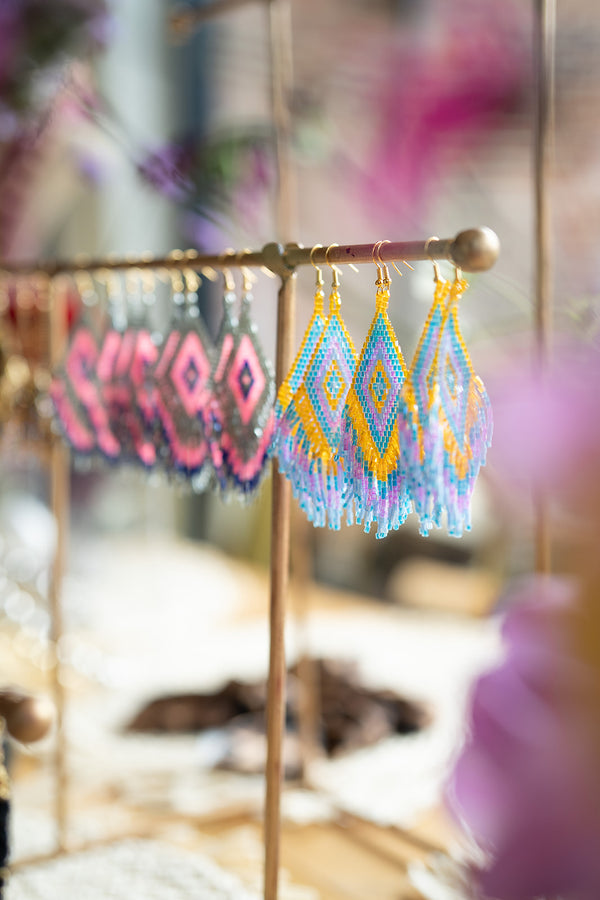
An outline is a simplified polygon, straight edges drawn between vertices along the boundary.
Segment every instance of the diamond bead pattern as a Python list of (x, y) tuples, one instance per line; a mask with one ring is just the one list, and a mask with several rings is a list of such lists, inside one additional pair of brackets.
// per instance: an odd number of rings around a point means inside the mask
[(217, 355), (212, 381), (212, 398), (209, 411), (211, 435), (210, 443), (213, 464), (221, 490), (226, 491), (233, 489), (248, 499), (252, 497), (263, 477), (273, 437), (274, 419), (273, 405), (275, 397), (274, 375), (269, 361), (264, 354), (251, 313), (251, 296), (247, 291), (242, 298), (240, 317), (237, 323), (232, 313), (233, 294), (226, 294), (223, 322), (217, 345)]
[(207, 435), (206, 414), (210, 395), (209, 386), (214, 354), (212, 344), (200, 317), (191, 317), (180, 312), (164, 344), (154, 372), (155, 385), (154, 398), (165, 438), (164, 463), (168, 470), (195, 480), (195, 487), (200, 490), (207, 484), (212, 473)]
[(384, 537), (391, 528), (396, 529), (405, 520), (411, 506), (406, 484), (399, 472), (400, 453), (397, 426), (398, 399), (406, 376), (405, 363), (387, 312), (389, 297), (389, 280), (383, 281), (377, 281), (376, 311), (362, 350), (343, 413), (340, 456), (343, 460), (346, 483), (344, 498), (347, 505), (349, 522), (354, 518), (368, 533), (373, 522), (377, 522), (377, 537)]

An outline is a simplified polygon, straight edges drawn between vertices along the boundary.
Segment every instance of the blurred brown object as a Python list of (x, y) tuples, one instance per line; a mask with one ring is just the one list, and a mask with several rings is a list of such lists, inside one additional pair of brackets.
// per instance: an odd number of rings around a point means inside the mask
[[(426, 727), (430, 720), (430, 713), (425, 707), (390, 690), (376, 690), (361, 684), (356, 666), (351, 663), (326, 659), (314, 660), (320, 712), (318, 727), (321, 745), (326, 756), (335, 756), (371, 745), (390, 735), (411, 733)], [(162, 697), (152, 701), (140, 711), (126, 727), (126, 731), (164, 733), (199, 731), (226, 726), (233, 731), (233, 745), (239, 730), (239, 739), (247, 742), (247, 736), (264, 734), (264, 712), (266, 700), (266, 682), (246, 683), (231, 680), (221, 689), (211, 694), (191, 694)], [(297, 732), (299, 696), (297, 666), (288, 671), (287, 725), (290, 731)], [(264, 757), (252, 750), (253, 758), (259, 759), (262, 768)], [(246, 771), (249, 767), (241, 759), (238, 767)], [(239, 755), (234, 747), (231, 754), (235, 759)]]
[(391, 601), (403, 606), (444, 611), (475, 616), (484, 616), (491, 611), (497, 599), (501, 581), (485, 569), (459, 566), (433, 559), (413, 558), (400, 563), (392, 572), (388, 581), (386, 594)]
[(4, 719), (8, 733), (16, 740), (26, 744), (36, 742), (47, 735), (53, 723), (55, 712), (52, 703), (45, 697), (36, 697), (22, 693), (17, 689), (5, 689), (0, 692), (0, 716)]

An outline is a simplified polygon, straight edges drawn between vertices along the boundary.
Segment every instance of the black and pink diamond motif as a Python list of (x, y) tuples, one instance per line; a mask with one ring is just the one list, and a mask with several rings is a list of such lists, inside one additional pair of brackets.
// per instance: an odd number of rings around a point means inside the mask
[(232, 487), (246, 494), (252, 493), (260, 483), (268, 456), (274, 426), (273, 407), (275, 396), (274, 378), (271, 366), (263, 351), (250, 315), (250, 297), (246, 294), (243, 299), (239, 322), (235, 321), (231, 311), (231, 300), (226, 304), (218, 349), (212, 390), (214, 403), (213, 418), (218, 424), (218, 445), (216, 456), (220, 462), (219, 479), (222, 489)]
[(209, 383), (213, 362), (213, 351), (211, 343), (201, 320), (188, 318), (177, 325), (167, 338), (154, 373), (157, 409), (164, 433), (168, 456), (166, 466), (189, 476), (194, 476), (209, 468), (209, 452), (206, 429), (206, 419), (210, 395)]

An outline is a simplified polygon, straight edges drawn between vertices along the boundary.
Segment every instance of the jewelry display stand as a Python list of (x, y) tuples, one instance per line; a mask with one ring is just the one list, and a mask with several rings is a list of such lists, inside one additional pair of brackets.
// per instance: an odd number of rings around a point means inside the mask
[[(278, 386), (286, 375), (293, 358), (295, 308), (295, 275), (299, 266), (327, 262), (334, 265), (372, 263), (377, 244), (381, 261), (448, 260), (467, 272), (482, 272), (492, 267), (499, 253), (499, 240), (490, 228), (476, 228), (464, 231), (453, 238), (365, 244), (306, 248), (290, 242), (293, 230), (293, 171), (290, 147), (290, 118), (287, 103), (291, 81), (291, 30), (289, 0), (265, 0), (269, 18), (273, 120), (275, 129), (278, 173), (276, 229), (279, 240), (255, 251), (200, 254), (195, 250), (175, 251), (163, 258), (138, 257), (94, 259), (17, 266), (0, 262), (0, 271), (45, 279), (49, 295), (51, 364), (62, 358), (68, 334), (64, 295), (55, 289), (58, 275), (80, 271), (144, 269), (197, 269), (266, 268), (280, 279), (277, 304), (276, 379)], [(271, 517), (270, 589), (270, 642), (267, 708), (267, 753), (264, 828), (264, 900), (276, 900), (278, 893), (280, 834), (280, 808), (285, 701), (285, 659), (284, 636), (285, 600), (288, 590), (291, 487), (274, 464)], [(550, 331), (550, 301), (548, 275), (548, 210), (545, 202), (550, 134), (555, 5), (553, 0), (536, 0), (538, 92), (536, 160), (537, 270), (536, 332), (541, 366), (545, 363)], [(61, 581), (64, 568), (69, 501), (69, 455), (58, 436), (52, 441), (51, 462), (52, 508), (58, 527), (58, 543), (49, 592), (54, 645), (62, 636)], [(65, 698), (59, 657), (52, 671), (58, 724), (54, 764), (56, 787), (57, 854), (70, 851), (67, 840), (68, 800), (68, 769), (64, 729)], [(172, 17), (173, 32), (182, 37), (206, 20), (247, 4), (251, 0), (219, 0)], [(545, 498), (538, 498), (536, 539), (539, 571), (548, 571), (550, 565), (548, 524)]]

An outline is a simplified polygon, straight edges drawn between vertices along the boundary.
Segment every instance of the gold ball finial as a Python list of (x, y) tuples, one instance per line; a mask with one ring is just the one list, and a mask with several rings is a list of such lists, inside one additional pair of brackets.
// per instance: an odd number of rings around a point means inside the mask
[(479, 272), (486, 271), (492, 267), (498, 258), (500, 250), (500, 242), (496, 233), (488, 227), (479, 227), (470, 229), (460, 232), (450, 246), (450, 258), (455, 265), (467, 272)]
[(20, 695), (16, 692), (3, 692), (0, 705), (2, 707), (1, 712), (5, 720), (7, 730), (14, 739), (25, 744), (36, 742), (47, 735), (55, 719), (55, 710), (53, 705), (47, 697)]

